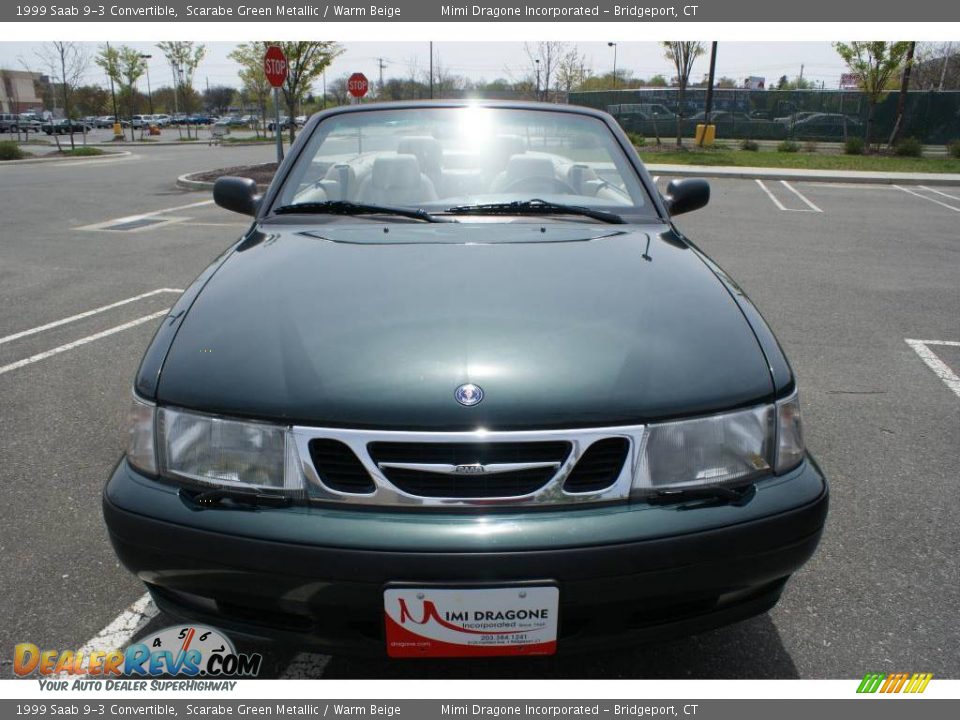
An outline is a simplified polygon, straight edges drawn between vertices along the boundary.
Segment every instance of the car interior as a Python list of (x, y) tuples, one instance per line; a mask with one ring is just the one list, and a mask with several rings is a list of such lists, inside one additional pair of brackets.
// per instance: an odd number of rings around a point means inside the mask
[(373, 150), (331, 159), (328, 155), (314, 158), (310, 172), (306, 173), (293, 198), (294, 203), (320, 202), (338, 200), (372, 204), (401, 205), (421, 205), (448, 199), (474, 198), (486, 195), (516, 195), (520, 199), (546, 194), (571, 196), (570, 202), (598, 201), (603, 204), (630, 205), (632, 201), (612, 163), (601, 164), (576, 162), (560, 154), (530, 149), (525, 138), (518, 135), (497, 135), (483, 152), (459, 147), (446, 147), (440, 139), (427, 135), (410, 135), (397, 138), (395, 150)]

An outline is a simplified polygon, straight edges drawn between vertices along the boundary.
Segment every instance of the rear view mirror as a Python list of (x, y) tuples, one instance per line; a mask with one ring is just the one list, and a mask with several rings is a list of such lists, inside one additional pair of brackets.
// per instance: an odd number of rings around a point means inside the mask
[(666, 195), (664, 196), (669, 214), (673, 216), (703, 208), (709, 201), (710, 195), (710, 186), (706, 180), (698, 178), (687, 179), (671, 181), (667, 187)]
[(248, 178), (225, 176), (217, 179), (214, 185), (213, 194), (215, 203), (225, 209), (235, 212), (248, 215), (255, 215), (261, 199), (256, 182)]

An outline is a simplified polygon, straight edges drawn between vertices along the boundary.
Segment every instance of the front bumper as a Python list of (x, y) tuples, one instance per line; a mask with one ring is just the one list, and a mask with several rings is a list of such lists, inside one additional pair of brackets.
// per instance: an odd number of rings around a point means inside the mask
[(744, 505), (696, 505), (654, 506), (636, 503), (599, 507), (472, 514), (416, 510), (403, 512), (314, 507), (240, 509), (195, 507), (176, 488), (142, 477), (121, 460), (104, 492), (103, 509), (112, 544), (124, 565), (146, 583), (159, 607), (177, 618), (214, 625), (235, 636), (273, 639), (334, 653), (386, 655), (383, 634), (383, 588), (391, 582), (454, 586), (539, 581), (554, 581), (560, 588), (559, 652), (585, 650), (695, 633), (764, 612), (776, 603), (786, 579), (815, 552), (829, 504), (826, 481), (811, 457), (791, 473), (758, 483), (756, 495)]

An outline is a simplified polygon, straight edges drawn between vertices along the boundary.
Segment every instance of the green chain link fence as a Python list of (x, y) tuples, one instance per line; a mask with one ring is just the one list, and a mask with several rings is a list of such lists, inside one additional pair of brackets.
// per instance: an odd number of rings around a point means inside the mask
[[(731, 89), (714, 89), (712, 118), (719, 139), (740, 139), (838, 141), (865, 135), (869, 104), (866, 95), (856, 91), (822, 90), (791, 91)], [(677, 88), (644, 88), (629, 90), (585, 92), (570, 92), (568, 102), (611, 112), (626, 130), (643, 134), (647, 138), (676, 136), (678, 108)], [(960, 138), (960, 91), (922, 91), (907, 93), (900, 138), (912, 137), (926, 144), (943, 144)], [(891, 135), (895, 121), (899, 92), (889, 92), (875, 108), (872, 141), (884, 144)], [(682, 136), (692, 138), (697, 124), (703, 122), (706, 93), (704, 88), (687, 88), (681, 122)]]

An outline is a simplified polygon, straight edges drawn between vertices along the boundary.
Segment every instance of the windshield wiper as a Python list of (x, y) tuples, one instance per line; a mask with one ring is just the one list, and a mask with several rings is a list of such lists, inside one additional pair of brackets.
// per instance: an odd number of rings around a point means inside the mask
[(532, 200), (470, 205), (465, 205), (448, 208), (446, 212), (453, 214), (468, 215), (502, 215), (551, 214), (567, 214), (584, 216), (607, 223), (616, 224), (625, 224), (626, 222), (622, 217), (614, 213), (580, 206), (549, 202), (541, 199), (530, 199)]
[(422, 209), (415, 209), (354, 202), (343, 200), (332, 200), (332, 201), (297, 203), (277, 207), (273, 210), (273, 214), (293, 214), (297, 213), (314, 214), (356, 215), (371, 214), (382, 214), (395, 215), (433, 223), (456, 222), (452, 219), (435, 216)]

